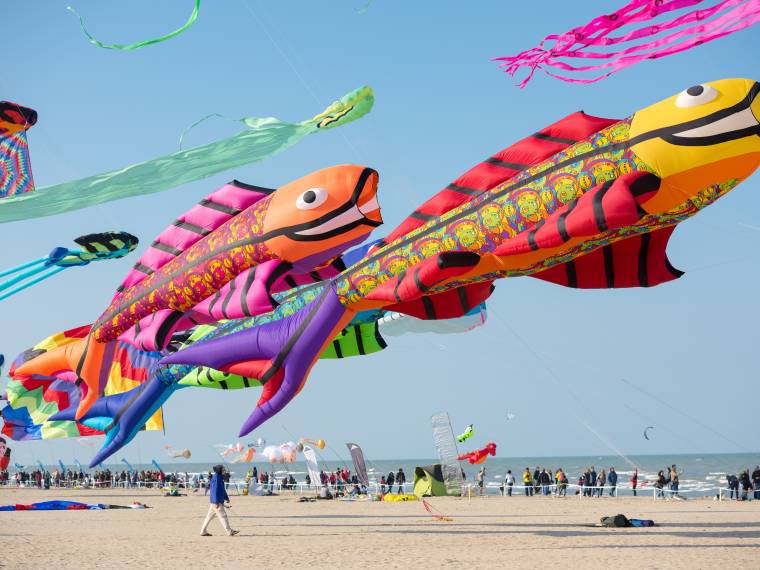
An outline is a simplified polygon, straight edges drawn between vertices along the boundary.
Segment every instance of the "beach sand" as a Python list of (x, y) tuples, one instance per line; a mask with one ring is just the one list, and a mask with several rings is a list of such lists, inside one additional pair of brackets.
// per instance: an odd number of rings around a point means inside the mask
[[(0, 504), (25, 503), (55, 499), (127, 505), (135, 499), (153, 507), (148, 510), (126, 510), (0, 513), (0, 567), (12, 569), (151, 568), (176, 569), (211, 568), (448, 568), (564, 568), (575, 570), (590, 568), (760, 568), (760, 502), (719, 502), (706, 499), (655, 502), (650, 498), (557, 499), (548, 497), (429, 498), (428, 502), (454, 520), (450, 522), (434, 522), (419, 502), (395, 503), (324, 501), (299, 504), (297, 494), (263, 497), (231, 495), (230, 521), (241, 533), (235, 537), (224, 536), (216, 519), (209, 527), (213, 537), (199, 537), (199, 529), (209, 503), (201, 494), (169, 499), (152, 490), (37, 490), (0, 488)], [(659, 526), (653, 528), (606, 529), (590, 527), (602, 517), (619, 513), (635, 518), (653, 518)]]

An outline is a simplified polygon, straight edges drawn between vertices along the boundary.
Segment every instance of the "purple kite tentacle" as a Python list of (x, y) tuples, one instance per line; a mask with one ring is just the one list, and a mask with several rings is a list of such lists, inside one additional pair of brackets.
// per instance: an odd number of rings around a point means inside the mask
[[(591, 22), (562, 34), (549, 34), (535, 47), (514, 56), (494, 58), (506, 72), (513, 76), (522, 68), (527, 68), (528, 73), (519, 86), (524, 87), (539, 69), (548, 75), (572, 83), (593, 83), (645, 59), (655, 59), (681, 52), (747, 28), (760, 20), (760, 0), (724, 0), (699, 10), (694, 10), (663, 22), (637, 28), (618, 36), (610, 36), (614, 31), (625, 26), (649, 22), (672, 11), (685, 9), (700, 5), (707, 0), (633, 0), (616, 12), (594, 18)], [(628, 47), (604, 52), (588, 51), (589, 47), (608, 47), (645, 40)], [(609, 60), (593, 65), (574, 65), (561, 59)], [(602, 72), (591, 78), (578, 78), (551, 70), (554, 69), (569, 73), (582, 72)], [(677, 28), (682, 28), (651, 41), (645, 39)]]

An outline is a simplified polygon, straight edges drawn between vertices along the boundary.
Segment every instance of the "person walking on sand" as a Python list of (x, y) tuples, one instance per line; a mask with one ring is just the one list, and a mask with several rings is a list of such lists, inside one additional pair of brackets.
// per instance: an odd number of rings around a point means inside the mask
[(638, 474), (638, 469), (635, 469), (634, 474), (631, 476), (630, 481), (633, 494), (634, 498), (635, 497), (637, 496)]
[(229, 504), (229, 498), (225, 488), (223, 476), (223, 469), (222, 465), (217, 465), (213, 467), (213, 474), (210, 480), (209, 489), (210, 487), (210, 507), (201, 529), (200, 536), (213, 536), (206, 531), (212, 518), (216, 515), (220, 523), (229, 536), (237, 535), (240, 531), (231, 529), (226, 512), (225, 503)]
[(481, 468), (478, 472), (476, 479), (477, 485), (479, 489), (479, 495), (483, 495), (484, 484), (485, 474), (486, 470), (485, 467), (481, 467)]

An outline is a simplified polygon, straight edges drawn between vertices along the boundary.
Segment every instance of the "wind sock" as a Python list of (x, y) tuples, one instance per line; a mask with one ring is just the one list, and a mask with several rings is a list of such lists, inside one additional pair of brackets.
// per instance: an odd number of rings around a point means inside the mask
[[(232, 168), (264, 160), (295, 144), (308, 135), (340, 126), (364, 116), (372, 109), (375, 95), (370, 87), (361, 87), (347, 94), (313, 118), (297, 123), (288, 123), (272, 117), (262, 118), (251, 117), (239, 120), (247, 128), (234, 136), (107, 172), (34, 190), (31, 176), (24, 130), (36, 122), (37, 113), (12, 103), (0, 103), (0, 162), (0, 187), (0, 213), (0, 223), (53, 215), (76, 210), (115, 200), (158, 192), (206, 178)], [(10, 124), (10, 128), (22, 128), (6, 136), (7, 145), (3, 146), (2, 130)], [(6, 114), (13, 114), (13, 124), (3, 120)], [(2, 173), (10, 171), (10, 178)]]

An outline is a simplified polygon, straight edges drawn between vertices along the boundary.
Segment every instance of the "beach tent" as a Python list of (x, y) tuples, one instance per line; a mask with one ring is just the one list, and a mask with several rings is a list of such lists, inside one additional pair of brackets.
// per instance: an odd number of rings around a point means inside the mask
[(414, 494), (419, 497), (430, 496), (444, 496), (448, 495), (445, 484), (441, 464), (436, 464), (420, 467), (416, 467), (414, 473), (414, 487), (413, 485)]

